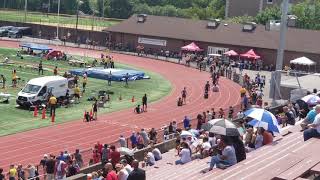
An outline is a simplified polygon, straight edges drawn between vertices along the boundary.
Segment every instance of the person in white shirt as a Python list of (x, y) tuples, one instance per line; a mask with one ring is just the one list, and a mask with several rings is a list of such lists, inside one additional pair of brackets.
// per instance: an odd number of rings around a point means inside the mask
[(316, 116), (312, 124), (307, 125), (308, 129), (304, 130), (303, 137), (304, 137), (304, 141), (306, 141), (310, 139), (311, 138), (316, 137), (320, 137), (320, 104), (318, 104), (317, 106), (316, 104), (315, 110), (317, 115)]
[(152, 152), (148, 152), (146, 155), (145, 160), (147, 166), (150, 165), (148, 166), (153, 166), (155, 163), (155, 158)]
[(181, 158), (179, 160), (175, 161), (176, 166), (177, 165), (180, 164), (184, 164), (190, 162), (191, 160), (191, 149), (190, 149), (188, 144), (184, 142), (181, 143), (182, 149), (183, 150), (181, 150), (179, 155)]
[(123, 165), (118, 163), (117, 165), (116, 163), (116, 169), (118, 173), (117, 174), (118, 180), (127, 180), (127, 179), (129, 175), (129, 174), (126, 170)]
[(204, 158), (209, 156), (209, 152), (211, 148), (211, 145), (209, 141), (208, 142), (208, 137), (204, 137), (203, 140), (203, 142), (201, 146), (201, 158)]
[(162, 155), (159, 149), (154, 147), (153, 143), (152, 145), (151, 143), (152, 154), (154, 155), (155, 161), (161, 160), (162, 159)]
[(243, 111), (240, 110), (237, 114), (237, 118), (239, 119), (244, 118), (244, 114)]
[(133, 171), (133, 167), (132, 169), (131, 165), (129, 165), (126, 159), (122, 159), (120, 162), (124, 167), (124, 168), (128, 173), (129, 174)]

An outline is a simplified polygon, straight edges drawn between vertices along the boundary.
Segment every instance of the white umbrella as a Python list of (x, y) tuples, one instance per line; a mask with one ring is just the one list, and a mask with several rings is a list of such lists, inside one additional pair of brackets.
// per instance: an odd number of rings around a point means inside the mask
[(317, 103), (320, 99), (320, 97), (316, 95), (312, 94), (311, 94), (309, 95), (308, 95), (302, 98), (301, 100), (302, 100), (308, 104), (311, 105), (316, 105)]

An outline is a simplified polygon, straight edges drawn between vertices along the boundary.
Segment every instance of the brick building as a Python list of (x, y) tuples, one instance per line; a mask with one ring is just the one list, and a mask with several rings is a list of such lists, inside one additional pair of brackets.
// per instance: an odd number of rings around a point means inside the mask
[[(141, 44), (147, 49), (150, 48), (155, 51), (166, 50), (173, 52), (180, 52), (181, 47), (190, 43), (194, 42), (207, 53), (215, 53), (220, 54), (232, 49), (239, 53), (243, 53), (252, 48), (260, 55), (265, 64), (275, 64), (277, 51), (279, 44), (279, 31), (270, 31), (266, 30), (265, 26), (258, 25), (250, 31), (243, 31), (244, 25), (240, 24), (232, 24), (216, 23), (214, 28), (212, 22), (200, 20), (195, 20), (171, 17), (153, 16), (144, 16), (144, 20), (140, 21), (136, 14), (133, 16), (126, 20), (105, 30), (109, 33), (109, 39), (111, 44), (122, 44), (126, 46), (134, 48)], [(298, 57), (305, 56), (319, 63), (320, 65), (320, 31), (307, 30), (291, 28), (287, 29), (287, 39), (286, 48), (284, 56), (284, 64), (289, 64), (289, 61)]]

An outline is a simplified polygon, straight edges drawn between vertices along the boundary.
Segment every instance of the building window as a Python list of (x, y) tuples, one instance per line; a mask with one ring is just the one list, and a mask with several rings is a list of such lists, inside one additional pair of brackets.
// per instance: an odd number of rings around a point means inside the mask
[(267, 4), (273, 4), (273, 0), (267, 0)]

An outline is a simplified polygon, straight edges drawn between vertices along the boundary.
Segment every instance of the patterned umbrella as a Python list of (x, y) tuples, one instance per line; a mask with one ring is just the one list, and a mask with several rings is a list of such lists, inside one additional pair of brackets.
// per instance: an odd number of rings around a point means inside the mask
[(212, 120), (212, 122), (210, 122), (213, 126), (211, 127), (210, 132), (216, 134), (227, 136), (240, 136), (241, 134), (238, 129), (236, 125), (232, 122), (226, 119), (214, 119), (216, 120)]
[(247, 123), (255, 127), (262, 127), (267, 130), (274, 132), (280, 133), (280, 128), (277, 120), (275, 116), (270, 112), (264, 109), (258, 108), (252, 108), (244, 112), (245, 115), (254, 119)]

